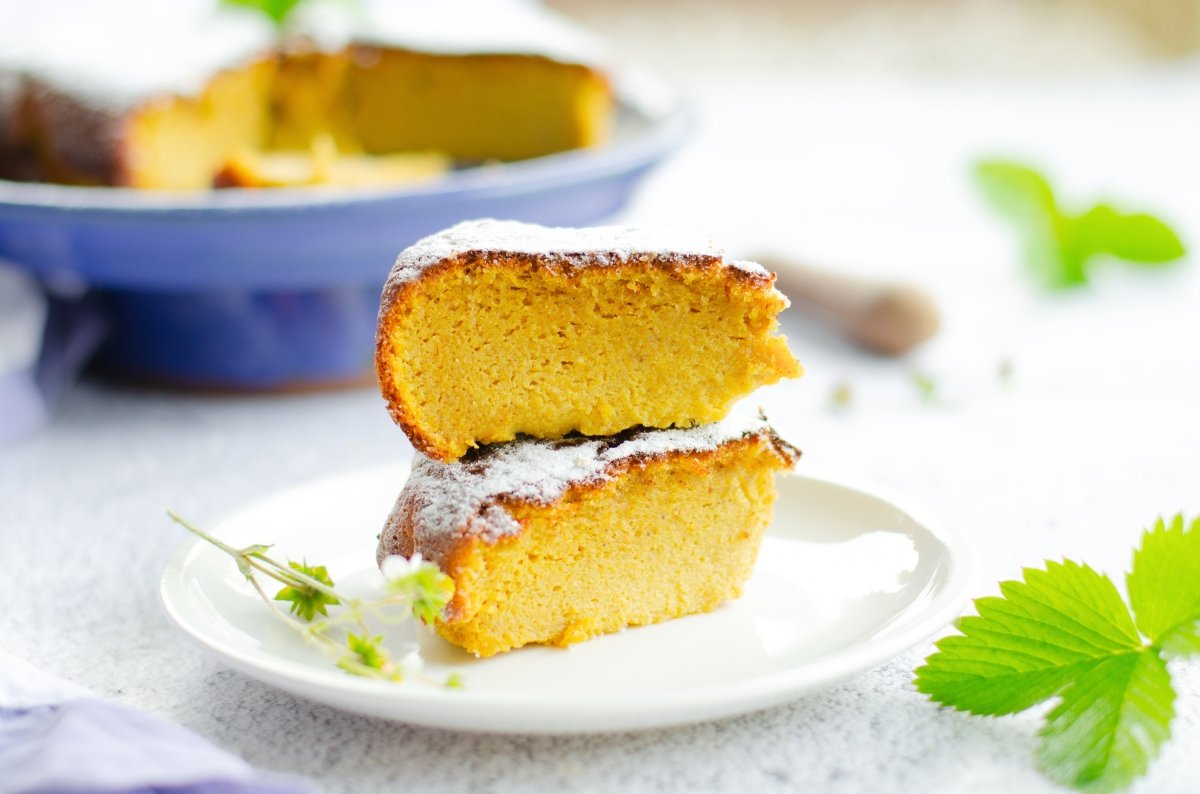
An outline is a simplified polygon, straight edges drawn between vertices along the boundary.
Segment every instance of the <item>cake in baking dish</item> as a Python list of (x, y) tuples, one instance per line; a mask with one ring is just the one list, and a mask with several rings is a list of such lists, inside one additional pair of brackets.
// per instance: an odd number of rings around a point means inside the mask
[(791, 468), (800, 455), (761, 418), (730, 420), (676, 430), (636, 430), (601, 439), (523, 440), (477, 450), (459, 462), (442, 463), (419, 454), (379, 540), (378, 557), (423, 555), (455, 581), (455, 595), (434, 627), (442, 637), (481, 657), (534, 643), (567, 645), (625, 628), (706, 611), (738, 596), (752, 569), (775, 497), (774, 474)]
[(229, 157), (213, 177), (213, 187), (292, 187), (322, 185), (333, 185), (349, 187), (392, 185), (402, 183), (412, 184), (434, 180), (449, 170), (452, 164), (447, 157), (437, 152), (410, 152), (374, 156), (341, 154), (329, 137), (320, 137), (305, 151), (283, 151), (261, 152), (242, 150)]
[(734, 402), (759, 386), (800, 375), (800, 367), (776, 331), (778, 314), (788, 303), (774, 287), (774, 275), (752, 263), (730, 261), (705, 238), (627, 228), (555, 229), (514, 222), (476, 221), (461, 224), (422, 240), (400, 254), (383, 291), (377, 338), (377, 373), (390, 413), (419, 451), (441, 461), (453, 461), (474, 447), (511, 440), (522, 434), (538, 438), (560, 438), (574, 431), (588, 436), (614, 434), (635, 426), (664, 428), (716, 421), (725, 416)]
[[(401, 153), (432, 153), (451, 163), (517, 160), (604, 143), (609, 134), (615, 109), (614, 94), (591, 39), (534, 4), (496, 0), (365, 0), (359, 12), (332, 19), (301, 19), (281, 42), (260, 18), (232, 8), (214, 12), (215, 3), (144, 3), (125, 13), (126, 2), (89, 5), (45, 30), (19, 17), (0, 31), (0, 178), (92, 185), (191, 190), (225, 186), (394, 183), (429, 177), (429, 168), (411, 168), (391, 157)], [(333, 168), (303, 164), (318, 140), (331, 141), (340, 157)], [(287, 153), (283, 160), (262, 154)]]

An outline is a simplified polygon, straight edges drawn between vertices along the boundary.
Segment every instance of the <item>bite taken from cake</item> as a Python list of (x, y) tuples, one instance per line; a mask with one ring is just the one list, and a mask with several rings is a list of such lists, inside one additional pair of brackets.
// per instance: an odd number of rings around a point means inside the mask
[(476, 450), (459, 462), (442, 463), (419, 453), (380, 538), (377, 559), (418, 554), (435, 563), (455, 581), (455, 595), (434, 627), (442, 637), (484, 658), (532, 643), (564, 646), (618, 630), (711, 610), (739, 596), (752, 571), (776, 495), (774, 475), (791, 469), (801, 453), (777, 435), (764, 418), (732, 418), (687, 429), (633, 430), (600, 439), (577, 437), (553, 441), (525, 439)]
[(722, 419), (735, 401), (761, 386), (801, 375), (801, 369), (777, 331), (777, 315), (788, 303), (774, 286), (774, 275), (754, 263), (730, 261), (706, 237), (622, 227), (559, 229), (514, 222), (486, 220), (463, 223), (422, 240), (400, 254), (385, 286), (380, 309), (376, 359), (379, 381), (391, 415), (420, 452), (443, 463), (456, 460), (475, 447), (527, 437), (555, 439), (573, 433), (602, 437), (634, 427), (686, 427)]

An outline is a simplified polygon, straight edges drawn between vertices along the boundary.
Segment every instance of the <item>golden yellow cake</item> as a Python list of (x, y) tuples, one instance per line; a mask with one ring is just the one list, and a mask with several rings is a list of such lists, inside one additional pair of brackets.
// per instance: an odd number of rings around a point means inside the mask
[(437, 152), (411, 152), (376, 156), (343, 154), (337, 150), (331, 138), (314, 138), (313, 145), (304, 152), (240, 150), (226, 160), (213, 177), (213, 187), (296, 187), (321, 185), (355, 187), (421, 183), (437, 179), (454, 165), (446, 156)]
[(706, 611), (738, 596), (750, 574), (776, 497), (774, 474), (791, 468), (800, 455), (761, 418), (730, 420), (676, 430), (636, 430), (601, 439), (522, 440), (478, 450), (459, 462), (442, 463), (419, 454), (380, 538), (377, 557), (420, 555), (436, 564), (455, 581), (455, 594), (434, 627), (443, 638), (481, 657), (536, 643), (564, 646), (623, 629)]
[[(321, 183), (378, 184), (425, 178), (429, 171), (398, 166), (391, 154), (432, 152), (452, 163), (517, 160), (603, 143), (609, 135), (615, 110), (614, 94), (589, 38), (534, 4), (493, 0), (366, 0), (360, 13), (298, 22), (292, 35), (280, 42), (262, 19), (244, 12), (173, 0), (131, 12), (121, 3), (79, 7), (83, 19), (38, 17), (35, 8), (0, 33), (0, 178), (158, 189), (197, 190), (215, 186), (265, 186)], [(328, 140), (347, 161), (337, 168), (263, 165), (256, 158), (261, 153), (288, 152), (293, 160), (309, 156), (316, 140)]]
[(777, 330), (777, 315), (788, 303), (774, 287), (774, 275), (754, 263), (730, 261), (705, 238), (628, 228), (555, 229), (520, 223), (485, 220), (463, 223), (418, 242), (399, 255), (382, 295), (377, 341), (377, 373), (389, 411), (417, 449), (432, 458), (451, 462), (477, 446), (512, 440), (521, 434), (539, 438), (560, 438), (574, 431), (589, 436), (610, 435), (632, 427), (682, 427), (722, 419), (736, 400), (760, 386), (800, 375), (801, 369)]

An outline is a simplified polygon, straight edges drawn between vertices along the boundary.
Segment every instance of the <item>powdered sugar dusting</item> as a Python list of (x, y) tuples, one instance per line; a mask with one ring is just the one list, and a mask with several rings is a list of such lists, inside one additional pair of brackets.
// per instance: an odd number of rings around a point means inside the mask
[(335, 0), (303, 4), (297, 13), (296, 27), (326, 49), (338, 49), (352, 42), (448, 55), (517, 54), (538, 55), (563, 63), (603, 66), (611, 59), (600, 41), (538, 3), (519, 0), (366, 0), (356, 5)]
[(244, 64), (270, 50), (275, 38), (268, 22), (259, 15), (240, 10), (214, 10), (214, 3), (197, 0), (122, 0), (114, 3), (70, 3), (70, 12), (48, 13), (40, 2), (15, 7), (0, 28), (0, 72), (22, 75), (51, 90), (80, 98), (96, 109), (117, 111), (160, 94), (197, 95), (219, 70)]
[(437, 550), (459, 534), (475, 535), (490, 543), (518, 532), (521, 526), (503, 506), (506, 501), (548, 505), (559, 499), (571, 485), (597, 483), (610, 477), (616, 464), (633, 458), (656, 457), (679, 452), (701, 452), (714, 450), (731, 441), (752, 435), (767, 434), (785, 449), (764, 417), (735, 417), (686, 429), (638, 430), (611, 437), (552, 440), (522, 440), (494, 446), (458, 462), (440, 463), (418, 453), (394, 513), (410, 515), (418, 548)]
[[(213, 0), (49, 0), (6, 4), (0, 26), (0, 73), (21, 75), (50, 90), (72, 96), (92, 108), (116, 114), (159, 95), (197, 96), (217, 72), (245, 64), (278, 48), (278, 37), (263, 14), (235, 8), (222, 8)], [(313, 39), (321, 48), (336, 52), (354, 42), (444, 54), (536, 54), (561, 62), (602, 66), (609, 59), (600, 42), (537, 4), (515, 0), (364, 0), (361, 5), (328, 0), (306, 4), (289, 24), (289, 34)]]
[(718, 265), (736, 269), (760, 279), (770, 279), (770, 273), (755, 263), (726, 261), (722, 250), (706, 235), (673, 230), (655, 230), (624, 226), (580, 228), (554, 228), (519, 222), (484, 219), (463, 222), (441, 232), (422, 239), (402, 252), (395, 263), (388, 280), (389, 287), (418, 278), (425, 270), (443, 261), (471, 253), (486, 255), (514, 254), (532, 256), (565, 267), (623, 264), (636, 259), (656, 258)]
[(766, 268), (759, 264), (751, 261), (741, 260), (728, 262), (729, 266), (755, 276), (768, 278), (772, 275)]

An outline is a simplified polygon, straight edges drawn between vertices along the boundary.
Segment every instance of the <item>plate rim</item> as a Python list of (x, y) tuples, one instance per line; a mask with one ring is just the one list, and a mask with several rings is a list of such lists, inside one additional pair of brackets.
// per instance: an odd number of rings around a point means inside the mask
[[(656, 729), (725, 718), (789, 702), (877, 667), (936, 634), (959, 615), (966, 604), (975, 566), (974, 550), (966, 535), (929, 508), (894, 489), (859, 476), (819, 466), (806, 466), (785, 476), (833, 486), (886, 502), (929, 532), (946, 549), (950, 562), (947, 578), (935, 597), (912, 612), (911, 606), (895, 614), (909, 617), (903, 628), (861, 645), (781, 670), (734, 682), (710, 683), (637, 696), (636, 704), (609, 696), (573, 700), (566, 715), (563, 706), (548, 698), (406, 686), (330, 673), (338, 671), (273, 658), (221, 644), (183, 618), (173, 598), (182, 594), (187, 560), (205, 545), (198, 537), (186, 537), (166, 561), (156, 589), (159, 603), (170, 623), (214, 659), (261, 682), (337, 709), (408, 724), (478, 733), (565, 735)], [(406, 462), (359, 468), (277, 489), (245, 503), (212, 525), (214, 535), (240, 514), (268, 500), (284, 497), (289, 493), (410, 465)], [(389, 702), (404, 705), (405, 714), (346, 704), (347, 695), (361, 702), (387, 693)], [(520, 708), (521, 716), (514, 724), (505, 724), (504, 715)]]

